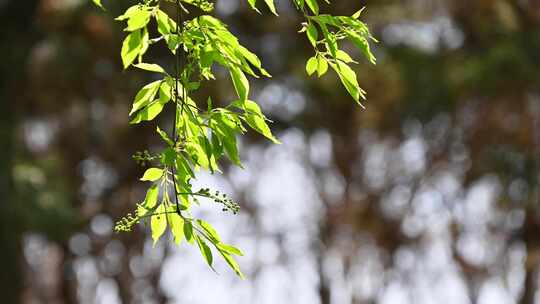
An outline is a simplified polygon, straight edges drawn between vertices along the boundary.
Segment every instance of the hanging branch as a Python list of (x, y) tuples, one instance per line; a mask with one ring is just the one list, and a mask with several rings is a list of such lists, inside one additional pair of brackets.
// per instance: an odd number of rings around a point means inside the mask
[[(191, 216), (192, 202), (199, 203), (197, 198), (204, 198), (219, 205), (224, 212), (238, 213), (240, 206), (224, 194), (205, 188), (193, 192), (191, 183), (197, 170), (206, 170), (212, 173), (221, 172), (217, 161), (226, 156), (236, 165), (242, 167), (237, 146), (237, 136), (245, 133), (249, 127), (275, 143), (279, 143), (272, 133), (258, 104), (250, 99), (250, 85), (247, 77), (270, 76), (256, 55), (240, 44), (238, 38), (230, 32), (225, 24), (209, 14), (213, 11), (213, 4), (206, 0), (161, 0), (174, 4), (176, 12), (175, 21), (160, 9), (160, 0), (142, 0), (115, 19), (127, 23), (125, 30), (128, 34), (122, 45), (121, 56), (124, 68), (133, 67), (162, 75), (162, 79), (147, 84), (136, 94), (130, 114), (132, 124), (151, 122), (160, 114), (169, 102), (174, 103), (174, 122), (170, 136), (158, 127), (156, 131), (165, 144), (160, 154), (152, 155), (147, 151), (135, 153), (134, 158), (142, 166), (153, 165), (144, 172), (141, 181), (150, 183), (144, 200), (136, 206), (136, 211), (117, 221), (115, 231), (130, 231), (137, 223), (149, 221), (154, 243), (169, 229), (178, 245), (184, 240), (191, 245), (196, 244), (207, 263), (213, 269), (213, 253), (218, 252), (225, 261), (239, 276), (244, 277), (234, 257), (244, 255), (240, 249), (222, 242), (216, 230), (207, 222)], [(300, 32), (305, 33), (316, 54), (307, 61), (306, 74), (324, 76), (330, 67), (335, 71), (342, 84), (356, 102), (362, 106), (360, 100), (365, 98), (365, 93), (359, 86), (356, 74), (351, 66), (357, 62), (347, 53), (338, 47), (342, 39), (351, 41), (371, 63), (376, 63), (370, 48), (370, 41), (375, 41), (365, 24), (359, 20), (362, 10), (350, 16), (334, 16), (320, 13), (317, 0), (292, 0), (295, 6), (305, 19)], [(227, 69), (238, 98), (225, 107), (213, 107), (211, 97), (207, 101), (207, 109), (203, 111), (189, 95), (207, 81), (216, 79), (211, 69), (215, 65), (220, 65)], [(172, 75), (159, 65), (142, 61), (150, 45), (164, 42), (176, 59)], [(207, 13), (189, 20), (189, 12), (184, 4)], [(159, 36), (151, 38), (148, 29), (151, 19), (155, 22)], [(265, 4), (272, 13), (278, 15), (273, 0), (264, 0)], [(255, 0), (247, 0), (250, 6), (259, 13)], [(173, 188), (174, 204), (169, 197), (169, 187)], [(97, 5), (103, 8), (101, 0), (92, 0)], [(188, 16), (187, 20), (183, 18), (184, 11)]]

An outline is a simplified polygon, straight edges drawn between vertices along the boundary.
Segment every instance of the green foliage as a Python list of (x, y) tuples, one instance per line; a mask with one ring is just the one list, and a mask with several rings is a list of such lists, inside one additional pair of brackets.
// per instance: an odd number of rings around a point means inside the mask
[[(149, 221), (154, 243), (158, 242), (169, 228), (176, 244), (181, 244), (183, 240), (192, 245), (196, 244), (208, 265), (213, 268), (214, 258), (213, 252), (217, 251), (237, 275), (244, 277), (234, 257), (244, 255), (240, 249), (222, 242), (216, 230), (207, 222), (192, 216), (193, 203), (199, 204), (198, 198), (206, 198), (220, 205), (223, 211), (235, 214), (239, 211), (239, 206), (224, 194), (206, 188), (194, 191), (191, 184), (197, 170), (220, 172), (218, 161), (226, 155), (235, 165), (242, 166), (237, 145), (237, 136), (245, 133), (249, 127), (275, 143), (280, 143), (269, 128), (267, 119), (256, 102), (250, 100), (250, 86), (248, 77), (270, 76), (256, 55), (243, 46), (221, 21), (208, 14), (213, 10), (213, 4), (205, 0), (165, 0), (176, 4), (177, 14), (189, 13), (188, 7), (195, 7), (207, 13), (181, 22), (177, 16), (175, 21), (163, 11), (158, 0), (142, 0), (115, 19), (126, 23), (127, 35), (122, 44), (121, 57), (124, 69), (132, 67), (160, 75), (160, 79), (143, 86), (136, 95), (130, 112), (131, 124), (154, 121), (169, 102), (174, 108), (176, 122), (170, 135), (158, 127), (156, 131), (165, 144), (162, 152), (157, 155), (152, 155), (146, 151), (136, 153), (133, 158), (140, 164), (145, 166), (152, 164), (144, 173), (140, 180), (151, 183), (143, 202), (137, 204), (135, 211), (118, 221), (115, 227), (115, 231), (130, 231), (137, 223)], [(314, 47), (315, 55), (308, 60), (306, 70), (309, 75), (316, 73), (320, 77), (326, 74), (329, 66), (335, 71), (348, 92), (357, 102), (365, 96), (350, 65), (356, 63), (349, 55), (339, 48), (339, 42), (347, 39), (357, 46), (368, 60), (375, 64), (375, 59), (369, 48), (369, 40), (373, 40), (366, 25), (358, 20), (361, 10), (350, 17), (321, 14), (318, 0), (294, 0), (295, 7), (307, 18), (300, 32), (306, 32), (309, 43)], [(208, 97), (206, 109), (201, 109), (198, 103), (190, 97), (204, 82), (215, 79), (212, 68), (216, 65), (220, 65), (229, 71), (230, 79), (239, 99), (224, 107), (213, 107), (212, 100)], [(178, 64), (173, 75), (157, 64), (143, 62), (144, 56), (151, 45), (163, 41), (178, 63), (183, 56), (183, 70)], [(272, 14), (278, 14), (273, 0), (263, 0)], [(258, 12), (256, 0), (248, 0), (249, 5)], [(102, 7), (100, 0), (92, 0), (97, 6)], [(150, 37), (150, 33), (158, 32), (158, 37)], [(148, 28), (155, 27), (157, 31)]]

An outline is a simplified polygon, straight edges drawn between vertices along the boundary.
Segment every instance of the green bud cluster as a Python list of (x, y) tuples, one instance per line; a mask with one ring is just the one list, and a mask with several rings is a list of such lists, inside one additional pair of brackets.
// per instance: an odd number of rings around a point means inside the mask
[(114, 228), (115, 232), (119, 233), (120, 232), (128, 232), (132, 231), (133, 227), (140, 221), (140, 218), (137, 211), (135, 211), (135, 216), (130, 213), (129, 213), (124, 217), (117, 221)]
[(141, 151), (139, 151), (133, 154), (132, 158), (137, 164), (141, 166), (145, 166), (152, 161), (156, 159), (156, 157), (151, 155), (148, 150)]
[(203, 188), (198, 191), (197, 194), (207, 197), (213, 200), (215, 203), (220, 204), (223, 206), (222, 211), (225, 212), (231, 212), (236, 215), (240, 210), (240, 208), (239, 204), (234, 201), (230, 198), (224, 193), (220, 193), (219, 191), (215, 191), (214, 193), (210, 192), (210, 188)]

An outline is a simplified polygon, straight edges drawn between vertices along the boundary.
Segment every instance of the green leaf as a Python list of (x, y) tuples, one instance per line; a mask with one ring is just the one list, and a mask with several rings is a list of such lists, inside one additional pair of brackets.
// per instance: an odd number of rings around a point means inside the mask
[(325, 40), (325, 44), (328, 50), (335, 59), (336, 55), (338, 48), (337, 41), (335, 35), (329, 32), (328, 27), (327, 27), (325, 22), (321, 21), (320, 15), (319, 18), (315, 19), (315, 17), (313, 17), (314, 19), (318, 21), (320, 27), (324, 38)]
[(358, 103), (363, 106), (359, 101), (360, 97), (365, 98), (363, 92), (360, 88), (356, 77), (356, 73), (346, 64), (341, 61), (337, 61), (336, 64), (331, 64), (332, 68), (336, 71), (341, 81), (349, 93), (354, 99)]
[(153, 215), (151, 218), (151, 224), (152, 238), (154, 242), (154, 246), (156, 244), (159, 239), (164, 233), (167, 227), (167, 219), (166, 214), (161, 214), (165, 212), (165, 208), (164, 204), (161, 204), (157, 209), (156, 211), (157, 215)]
[(230, 73), (232, 81), (239, 98), (242, 100), (247, 100), (249, 93), (249, 83), (244, 73), (239, 68), (235, 67), (231, 67), (230, 69)]
[(125, 69), (130, 66), (137, 57), (138, 56), (142, 46), (141, 41), (141, 31), (138, 30), (131, 33), (124, 39), (121, 52), (121, 56), (124, 68)]
[(359, 18), (363, 11), (364, 11), (365, 7), (362, 8), (358, 11), (352, 15), (352, 18), (357, 19)]
[(269, 139), (276, 144), (280, 144), (279, 140), (274, 137), (269, 127), (266, 122), (266, 118), (262, 112), (260, 108), (256, 102), (250, 100), (246, 100), (243, 104), (244, 109), (246, 112), (245, 119), (249, 126), (261, 134)]
[(260, 60), (254, 53), (250, 51), (246, 48), (240, 45), (239, 44), (238, 49), (243, 57), (244, 56), (252, 65), (253, 65), (257, 68), (258, 68), (262, 75), (269, 77), (271, 77), (271, 76), (263, 67), (262, 69), (262, 64)]
[(192, 244), (194, 243), (193, 226), (191, 222), (187, 221), (185, 221), (183, 226), (183, 230), (185, 238), (188, 243)]
[(317, 0), (305, 0), (305, 1), (312, 12), (316, 15), (320, 14), (319, 13), (319, 6)]
[(199, 248), (201, 253), (209, 266), (212, 267), (213, 259), (212, 253), (210, 248), (206, 243), (200, 236), (196, 235), (195, 237)]
[(200, 165), (203, 169), (208, 169), (209, 165), (208, 159), (207, 155), (204, 150), (203, 147), (201, 147), (199, 143), (189, 141), (191, 142), (185, 142), (186, 149), (192, 160), (194, 164)]
[(152, 185), (147, 191), (145, 199), (142, 204), (138, 205), (137, 211), (137, 215), (139, 216), (143, 216), (147, 215), (150, 211), (154, 210), (157, 204), (157, 201), (159, 193), (159, 189), (157, 185)]
[(218, 243), (220, 242), (220, 238), (216, 230), (207, 222), (203, 220), (199, 219), (198, 218), (197, 222), (200, 227), (206, 232), (208, 237), (211, 239), (212, 239), (213, 243)]
[(170, 100), (166, 99), (164, 100), (160, 99), (156, 100), (149, 105), (142, 109), (141, 111), (137, 112), (136, 116), (130, 121), (130, 124), (135, 124), (139, 123), (143, 121), (151, 121), (161, 113), (163, 109), (165, 104)]
[(328, 64), (326, 60), (323, 56), (317, 56), (317, 71), (318, 77), (320, 77), (324, 75), (327, 72), (328, 68)]
[(155, 207), (156, 206), (159, 193), (159, 189), (158, 185), (152, 185), (147, 191), (147, 192), (144, 203), (144, 207), (148, 209), (151, 209)]
[[(169, 218), (169, 222), (170, 228), (174, 238), (174, 242), (179, 246), (184, 238), (184, 221), (180, 215), (176, 213), (170, 213), (168, 214)], [(177, 207), (172, 207), (175, 208)]]
[(265, 0), (265, 2), (270, 10), (274, 15), (278, 16), (277, 12), (275, 7), (274, 0)]
[(372, 64), (376, 64), (376, 60), (375, 56), (371, 52), (369, 44), (366, 38), (361, 36), (357, 33), (353, 31), (349, 30), (345, 30), (346, 34), (350, 41), (352, 41), (355, 45)]
[(346, 63), (350, 63), (355, 61), (345, 52), (341, 50), (338, 50), (337, 53), (337, 59), (338, 59)]
[(238, 152), (236, 138), (235, 127), (235, 123), (230, 119), (228, 115), (220, 114), (215, 116), (212, 120), (212, 125), (214, 130), (214, 134), (219, 135), (219, 142), (221, 142), (224, 149), (227, 155), (231, 160), (235, 164), (242, 167)]
[(104, 10), (105, 10), (105, 9), (102, 4), (102, 1), (100, 0), (92, 0), (95, 5)]
[(121, 15), (115, 18), (115, 20), (120, 21), (126, 20), (128, 19), (139, 11), (141, 8), (139, 4), (137, 4), (130, 7)]
[(197, 7), (203, 11), (206, 12), (211, 12), (213, 9), (214, 8), (214, 4), (207, 0), (181, 0), (181, 1), (192, 5)]
[(259, 13), (261, 12), (256, 8), (256, 0), (248, 0), (248, 2), (252, 9)]
[(160, 136), (170, 147), (174, 146), (174, 142), (169, 138), (167, 133), (159, 128), (159, 125), (156, 130), (157, 132)]
[(227, 263), (235, 272), (241, 279), (245, 279), (244, 275), (243, 275), (238, 264), (231, 255), (227, 252), (223, 250), (219, 250), (220, 253)]
[(139, 64), (135, 64), (134, 66), (140, 69), (153, 72), (161, 73), (166, 75), (167, 74), (165, 70), (160, 66), (158, 64), (140, 63)]
[(318, 31), (315, 25), (314, 24), (310, 22), (308, 26), (307, 27), (307, 36), (309, 40), (314, 47), (317, 45), (318, 37)]
[(220, 251), (224, 251), (228, 253), (240, 256), (243, 256), (244, 254), (240, 249), (231, 245), (226, 244), (222, 243), (218, 243), (217, 246)]
[(140, 180), (143, 181), (156, 181), (160, 179), (163, 175), (164, 171), (162, 169), (156, 168), (150, 168), (146, 170), (143, 176)]
[[(142, 104), (137, 104), (137, 108), (140, 107), (144, 107), (137, 114), (130, 122), (132, 124), (138, 123), (142, 121), (150, 121), (154, 119), (162, 111), (164, 106), (171, 100), (170, 92), (170, 88), (164, 81), (159, 88), (160, 91), (159, 98), (148, 102), (148, 100), (141, 103)], [(152, 98), (154, 98), (156, 94), (154, 92)]]
[(160, 9), (159, 8), (156, 12), (156, 19), (158, 27), (158, 32), (165, 37), (165, 36), (170, 34), (176, 30), (176, 22), (170, 18), (167, 14)]
[(149, 21), (151, 16), (151, 12), (145, 8), (142, 8), (131, 14), (128, 20), (128, 25), (126, 29), (124, 30), (131, 32), (140, 29), (144, 27), (148, 24)]
[(310, 76), (317, 70), (318, 66), (318, 61), (316, 56), (309, 58), (306, 65), (306, 71), (309, 76)]
[(149, 48), (150, 44), (150, 40), (148, 30), (145, 28), (142, 29), (141, 45), (138, 56), (138, 59), (139, 63), (142, 62), (143, 55), (144, 55)]
[(133, 103), (133, 107), (129, 114), (130, 116), (134, 113), (147, 105), (152, 102), (160, 87), (162, 80), (158, 80), (148, 84), (143, 87), (137, 94)]

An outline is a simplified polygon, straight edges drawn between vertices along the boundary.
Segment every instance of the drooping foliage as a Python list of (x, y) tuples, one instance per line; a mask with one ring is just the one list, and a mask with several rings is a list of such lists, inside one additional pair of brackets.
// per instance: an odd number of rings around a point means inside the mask
[[(223, 211), (236, 214), (240, 207), (226, 195), (207, 188), (194, 189), (191, 182), (196, 178), (195, 171), (204, 170), (214, 173), (220, 173), (219, 160), (225, 156), (237, 166), (242, 166), (237, 144), (237, 136), (244, 134), (248, 127), (275, 143), (280, 142), (271, 132), (267, 119), (256, 102), (250, 99), (250, 86), (248, 77), (271, 77), (255, 54), (243, 46), (223, 22), (211, 15), (214, 4), (205, 0), (142, 0), (115, 19), (126, 23), (126, 35), (121, 48), (121, 59), (125, 69), (132, 67), (159, 75), (159, 79), (143, 86), (135, 96), (130, 114), (130, 124), (140, 124), (152, 122), (169, 105), (175, 113), (172, 131), (167, 133), (164, 126), (156, 128), (156, 134), (164, 141), (161, 153), (153, 154), (146, 151), (136, 153), (133, 158), (142, 165), (150, 165), (140, 180), (149, 184), (145, 198), (138, 204), (133, 212), (116, 223), (115, 231), (129, 231), (140, 222), (149, 223), (155, 244), (169, 228), (177, 245), (184, 241), (192, 245), (196, 244), (208, 265), (212, 267), (214, 259), (213, 254), (217, 252), (239, 276), (243, 275), (234, 257), (244, 255), (240, 249), (222, 242), (216, 230), (207, 222), (192, 215), (192, 208), (199, 203), (198, 198), (205, 198), (218, 204)], [(316, 72), (320, 78), (331, 68), (336, 73), (346, 90), (359, 105), (366, 94), (360, 87), (351, 64), (357, 63), (351, 56), (340, 48), (340, 41), (349, 40), (373, 65), (376, 60), (369, 47), (370, 40), (375, 41), (365, 24), (359, 20), (362, 9), (351, 16), (334, 16), (320, 13), (321, 8), (317, 0), (293, 0), (293, 5), (305, 18), (299, 33), (304, 33), (314, 49), (314, 56), (307, 60), (306, 71), (309, 76)], [(212, 68), (218, 64), (228, 71), (238, 99), (228, 102), (226, 107), (215, 107), (210, 96), (204, 101), (193, 100), (192, 96), (203, 84), (216, 78)], [(151, 46), (160, 43), (165, 43), (171, 53), (171, 62), (175, 62), (173, 71), (168, 71), (158, 64), (146, 62), (145, 55)], [(176, 16), (169, 16), (162, 8), (166, 1), (175, 5)], [(265, 4), (274, 15), (278, 14), (273, 0), (264, 0)], [(249, 5), (260, 14), (256, 0), (248, 0)], [(102, 0), (92, 0), (97, 6), (104, 8)], [(203, 11), (192, 15), (191, 10)], [(157, 37), (150, 37), (151, 33), (157, 33)]]

